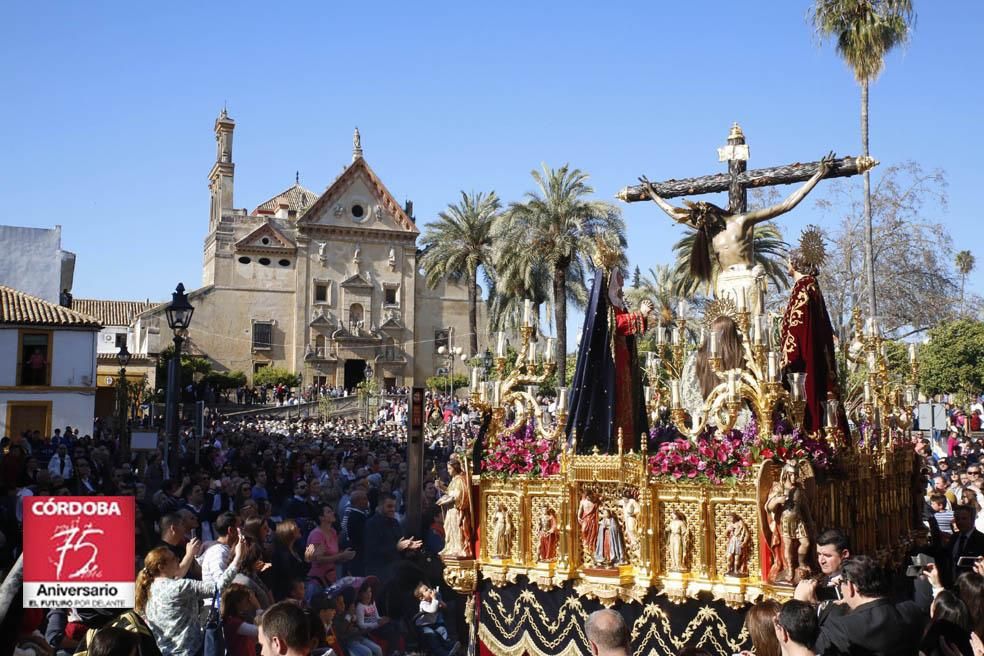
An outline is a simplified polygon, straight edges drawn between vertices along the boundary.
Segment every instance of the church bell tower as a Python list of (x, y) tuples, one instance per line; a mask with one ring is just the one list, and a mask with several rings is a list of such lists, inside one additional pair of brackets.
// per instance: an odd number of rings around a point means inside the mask
[(210, 216), (210, 231), (215, 229), (223, 214), (233, 208), (233, 193), (234, 171), (235, 166), (232, 159), (233, 134), (235, 127), (235, 121), (229, 117), (224, 107), (215, 122), (214, 128), (216, 141), (216, 160), (209, 174), (209, 186), (211, 199)]

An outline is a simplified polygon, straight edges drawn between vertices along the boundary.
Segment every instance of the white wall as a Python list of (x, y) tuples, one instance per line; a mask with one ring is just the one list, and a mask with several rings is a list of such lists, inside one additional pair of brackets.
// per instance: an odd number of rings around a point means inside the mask
[(12, 386), (16, 385), (17, 377), (17, 358), (18, 330), (14, 329), (0, 329), (0, 386)]
[[(100, 354), (110, 354), (115, 355), (120, 351), (116, 346), (116, 335), (121, 333), (126, 334), (129, 332), (127, 327), (117, 326), (107, 326), (102, 329), (97, 337), (97, 352)], [(127, 349), (131, 354), (135, 352), (135, 344), (132, 337), (128, 337), (127, 342)]]
[(50, 229), (0, 226), (0, 251), (4, 254), (0, 261), (0, 283), (58, 305), (63, 279), (63, 251), (61, 251), (61, 226)]
[(95, 408), (95, 392), (34, 392), (30, 393), (8, 392), (0, 392), (0, 436), (10, 437), (7, 432), (7, 401), (52, 401), (51, 431), (57, 428), (64, 430), (65, 426), (79, 427), (81, 435), (91, 435)]
[(96, 341), (97, 333), (93, 331), (80, 331), (56, 330), (54, 334), (54, 346), (52, 352), (52, 371), (51, 386), (88, 386), (95, 385), (96, 362)]

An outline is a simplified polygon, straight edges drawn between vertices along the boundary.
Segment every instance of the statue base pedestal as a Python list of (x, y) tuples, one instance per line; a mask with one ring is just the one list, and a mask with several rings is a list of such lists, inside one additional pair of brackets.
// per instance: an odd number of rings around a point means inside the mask
[(750, 305), (758, 302), (760, 294), (760, 281), (763, 274), (760, 267), (753, 268), (730, 268), (719, 273), (716, 282), (715, 297), (719, 299), (730, 298), (739, 309), (750, 309)]

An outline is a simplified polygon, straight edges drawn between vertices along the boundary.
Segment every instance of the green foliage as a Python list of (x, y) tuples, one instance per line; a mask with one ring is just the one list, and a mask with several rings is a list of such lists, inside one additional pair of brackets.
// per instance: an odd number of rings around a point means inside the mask
[(205, 379), (207, 383), (217, 390), (221, 391), (235, 388), (246, 385), (247, 381), (246, 374), (240, 371), (224, 372), (213, 371), (207, 375)]
[(929, 331), (930, 341), (919, 350), (919, 385), (922, 392), (929, 395), (946, 394), (944, 393), (976, 395), (984, 388), (984, 369), (979, 364), (984, 361), (984, 323), (971, 320), (959, 320), (939, 325)]
[(274, 386), (281, 384), (289, 388), (298, 387), (301, 383), (301, 375), (295, 374), (284, 368), (263, 367), (253, 375), (253, 386), (267, 385)]
[[(425, 384), (428, 389), (435, 390), (439, 392), (443, 392), (447, 391), (449, 382), (447, 376), (433, 376), (426, 379)], [(463, 374), (455, 374), (450, 381), (454, 390), (470, 386), (470, 381), (467, 375)]]
[(834, 41), (837, 53), (851, 69), (860, 84), (876, 79), (883, 67), (886, 55), (894, 48), (907, 42), (915, 16), (911, 0), (815, 0), (811, 12), (812, 23), (821, 40), (830, 39)]
[[(194, 382), (195, 373), (207, 376), (212, 372), (211, 361), (206, 357), (194, 356), (181, 352), (181, 385), (185, 386)], [(169, 364), (174, 352), (173, 346), (168, 346), (159, 353), (156, 368), (156, 378), (158, 389), (167, 390), (168, 370)]]

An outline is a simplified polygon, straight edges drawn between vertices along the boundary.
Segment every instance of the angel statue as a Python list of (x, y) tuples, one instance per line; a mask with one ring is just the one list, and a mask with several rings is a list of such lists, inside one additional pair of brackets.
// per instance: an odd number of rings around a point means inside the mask
[(446, 507), (444, 523), (445, 546), (439, 555), (455, 558), (472, 558), (471, 531), (471, 503), (470, 486), (461, 460), (453, 456), (447, 465), (452, 477), (443, 495), (436, 502), (438, 506)]
[(800, 478), (797, 462), (791, 461), (784, 465), (778, 479), (772, 486), (764, 508), (768, 516), (768, 523), (771, 534), (770, 546), (773, 562), (768, 574), (770, 580), (794, 583), (810, 575), (810, 557), (814, 532), (813, 523), (806, 490)]
[(501, 559), (509, 558), (511, 551), (513, 526), (511, 517), (505, 504), (500, 502), (494, 515), (493, 513), (490, 540), (490, 549), (493, 557)]
[(595, 564), (600, 566), (625, 564), (625, 559), (622, 538), (618, 522), (608, 507), (602, 506), (599, 511), (598, 532), (594, 556)]
[(641, 512), (641, 507), (639, 501), (634, 497), (632, 492), (629, 488), (625, 488), (622, 493), (622, 498), (620, 502), (622, 509), (622, 514), (626, 544), (630, 551), (634, 553), (639, 549), (639, 541), (638, 518)]
[(686, 556), (689, 549), (689, 529), (686, 518), (682, 512), (678, 510), (673, 513), (674, 517), (668, 524), (666, 530), (668, 537), (668, 541), (670, 565), (670, 571), (681, 572), (686, 571)]

